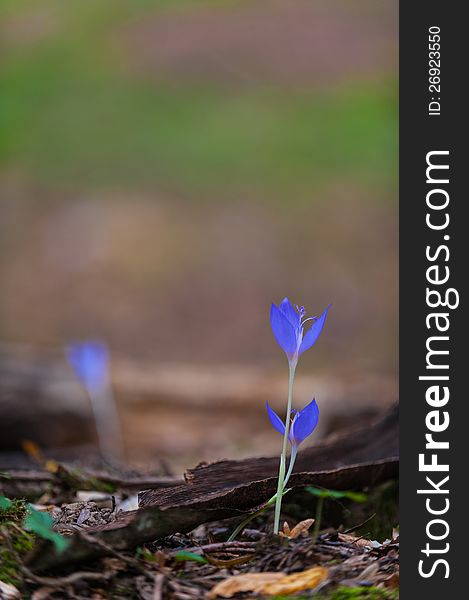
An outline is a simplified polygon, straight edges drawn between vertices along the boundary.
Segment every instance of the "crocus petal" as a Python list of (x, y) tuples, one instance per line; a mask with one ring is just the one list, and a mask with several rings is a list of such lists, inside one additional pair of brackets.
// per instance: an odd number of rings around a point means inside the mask
[(301, 318), (299, 313), (291, 303), (287, 297), (285, 297), (280, 304), (278, 308), (287, 318), (296, 331), (300, 323)]
[(299, 350), (299, 356), (305, 351), (312, 347), (318, 338), (323, 328), (327, 315), (329, 308), (330, 310), (331, 304), (322, 314), (313, 324), (304, 336)]
[(285, 431), (285, 426), (281, 419), (280, 418), (276, 413), (270, 406), (268, 402), (266, 402), (266, 406), (269, 418), (273, 426), (280, 434), (284, 435)]
[(283, 312), (274, 304), (272, 304), (270, 316), (272, 329), (277, 342), (290, 359), (294, 355), (297, 349), (297, 337), (295, 329)]
[(297, 446), (308, 437), (313, 432), (317, 425), (319, 417), (319, 409), (314, 398), (303, 410), (299, 412), (292, 425), (292, 439)]
[(109, 357), (106, 345), (100, 342), (94, 341), (90, 341), (71, 344), (66, 350), (67, 358), (77, 377), (87, 389), (92, 391), (101, 388), (107, 383), (108, 377)]

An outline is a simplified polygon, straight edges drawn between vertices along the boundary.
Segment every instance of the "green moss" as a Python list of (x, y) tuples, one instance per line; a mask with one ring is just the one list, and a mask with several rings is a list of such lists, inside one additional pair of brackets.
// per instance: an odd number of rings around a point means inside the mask
[(11, 526), (12, 521), (10, 519), (10, 524), (7, 523), (0, 525), (0, 580), (13, 585), (17, 587), (21, 587), (22, 581), (22, 575), (18, 563), (17, 556), (21, 558), (32, 550), (34, 542), (34, 536), (27, 532)]
[(4, 501), (0, 510), (0, 580), (18, 587), (21, 586), (22, 578), (18, 563), (17, 557), (22, 557), (32, 550), (34, 541), (34, 536), (30, 533), (23, 530), (21, 525), (27, 512), (27, 503), (21, 499), (8, 500), (2, 497)]
[(27, 505), (25, 501), (21, 499), (15, 499), (10, 501), (9, 505), (5, 508), (0, 508), (0, 525), (10, 522), (19, 523), (22, 521), (26, 514), (27, 510)]

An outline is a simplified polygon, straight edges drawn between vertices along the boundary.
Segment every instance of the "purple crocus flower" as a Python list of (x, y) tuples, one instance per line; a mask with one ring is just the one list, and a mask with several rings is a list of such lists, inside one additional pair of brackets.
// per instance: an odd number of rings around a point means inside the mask
[[(293, 450), (296, 450), (301, 443), (313, 432), (317, 425), (319, 417), (319, 411), (315, 398), (307, 406), (300, 411), (292, 410), (290, 415), (291, 423), (288, 438)], [(271, 423), (276, 430), (283, 435), (285, 434), (285, 425), (277, 414), (266, 401), (266, 406)]]
[(104, 343), (97, 341), (87, 341), (85, 342), (77, 342), (69, 345), (66, 351), (68, 360), (78, 378), (89, 392), (92, 392), (100, 390), (107, 386), (109, 379), (109, 355), (107, 347)]
[[(277, 342), (286, 354), (290, 365), (296, 366), (299, 356), (314, 345), (322, 330), (327, 316), (328, 311), (331, 305), (318, 317), (305, 317), (305, 307), (292, 304), (288, 298), (284, 298), (278, 307), (273, 303), (271, 307), (270, 317), (272, 329)], [(308, 321), (313, 321), (311, 326), (306, 332), (304, 326)]]

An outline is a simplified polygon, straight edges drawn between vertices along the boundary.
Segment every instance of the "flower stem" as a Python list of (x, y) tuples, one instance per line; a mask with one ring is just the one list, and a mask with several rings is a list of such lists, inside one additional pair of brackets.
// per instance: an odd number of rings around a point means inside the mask
[(94, 416), (99, 446), (102, 456), (107, 461), (112, 463), (123, 459), (123, 445), (121, 428), (115, 400), (111, 388), (108, 386), (101, 389), (88, 392)]
[[(276, 502), (277, 494), (275, 494), (262, 508), (252, 513), (244, 520), (239, 524), (230, 536), (227, 541), (229, 542), (233, 541), (246, 526), (255, 518), (260, 515)], [(283, 483), (282, 496), (286, 494), (286, 493), (291, 490), (285, 489), (292, 472), (297, 454), (297, 447), (293, 446), (290, 458), (289, 467)]]
[(293, 386), (296, 365), (291, 362), (289, 364), (289, 377), (288, 396), (286, 417), (285, 424), (285, 429), (283, 441), (283, 446), (280, 461), (276, 499), (274, 519), (274, 533), (278, 535), (280, 523), (280, 517), (282, 498), (282, 494), (285, 484), (285, 469), (288, 444), (288, 439), (290, 428), (290, 417), (292, 404)]
[(292, 473), (296, 458), (297, 454), (297, 446), (293, 446), (290, 458), (289, 467), (283, 483), (283, 490), (287, 484)]

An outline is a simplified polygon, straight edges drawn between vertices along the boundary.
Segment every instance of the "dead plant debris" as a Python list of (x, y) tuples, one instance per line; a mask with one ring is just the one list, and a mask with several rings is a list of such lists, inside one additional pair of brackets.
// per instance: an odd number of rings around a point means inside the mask
[[(54, 471), (41, 480), (36, 473), (34, 481), (49, 482), (49, 487), (42, 487), (35, 508), (53, 518), (53, 530), (69, 540), (64, 552), (55, 551), (50, 543), (23, 529), (26, 502), (7, 497), (6, 490), (14, 489), (16, 473), (10, 470), (2, 479), (0, 514), (0, 599), (9, 598), (95, 600), (215, 600), (219, 598), (262, 598), (313, 597), (326, 600), (393, 600), (397, 598), (399, 585), (399, 535), (393, 510), (389, 507), (391, 487), (385, 481), (396, 474), (396, 456), (386, 447), (375, 451), (372, 459), (367, 461), (361, 440), (354, 439), (362, 458), (360, 464), (327, 465), (325, 457), (320, 471), (303, 471), (292, 476), (294, 489), (284, 506), (285, 522), (280, 536), (272, 535), (272, 511), (257, 512), (271, 493), (273, 477), (250, 479), (249, 473), (259, 474), (252, 460), (247, 480), (241, 481), (242, 465), (235, 465), (233, 473), (217, 488), (222, 463), (192, 471), (188, 482), (182, 485), (170, 478), (166, 490), (144, 494), (143, 506), (130, 511), (136, 504), (137, 481), (146, 482), (144, 477), (112, 474), (112, 490), (99, 484), (93, 489), (93, 477), (59, 463)], [(303, 490), (305, 485), (322, 485), (331, 481), (337, 489), (366, 490), (369, 499), (356, 509), (351, 499), (325, 500), (320, 529), (315, 521), (316, 498)], [(225, 541), (248, 513), (254, 518), (234, 541)], [(326, 455), (326, 449), (336, 456), (332, 442), (317, 451)], [(203, 480), (206, 474), (210, 484), (204, 495)], [(109, 484), (110, 476), (102, 472), (101, 480)], [(155, 487), (163, 487), (163, 481), (155, 477)], [(344, 437), (336, 443), (344, 446)], [(29, 477), (23, 472), (22, 482)], [(386, 486), (382, 495), (379, 486)], [(86, 494), (80, 487), (85, 483)]]

